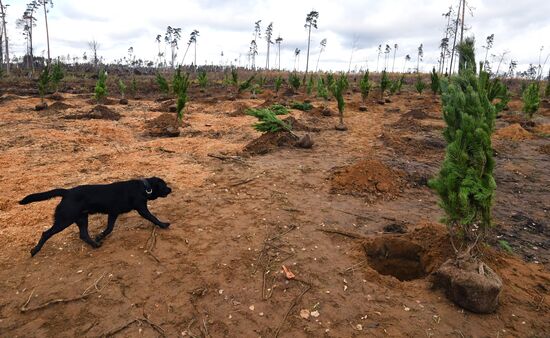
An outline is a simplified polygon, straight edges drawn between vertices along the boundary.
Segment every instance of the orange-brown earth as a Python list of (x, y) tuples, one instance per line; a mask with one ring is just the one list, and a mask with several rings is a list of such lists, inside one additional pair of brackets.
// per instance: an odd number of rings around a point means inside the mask
[[(148, 129), (161, 114), (158, 102), (132, 99), (128, 105), (107, 106), (122, 117), (118, 120), (66, 118), (91, 113), (87, 96), (65, 94), (64, 104), (40, 113), (33, 111), (37, 98), (13, 96), (0, 102), (0, 188), (0, 337), (138, 336), (245, 337), (345, 337), (364, 336), (541, 337), (550, 335), (550, 263), (548, 222), (550, 175), (548, 144), (549, 109), (541, 110), (533, 130), (518, 129), (514, 122), (499, 118), (494, 142), (497, 164), (494, 238), (483, 259), (501, 275), (504, 286), (498, 310), (495, 314), (479, 315), (462, 310), (446, 299), (442, 290), (432, 290), (429, 276), (451, 253), (445, 227), (437, 222), (442, 215), (435, 194), (426, 187), (426, 181), (436, 173), (445, 153), (439, 100), (428, 94), (421, 96), (409, 92), (394, 96), (390, 104), (380, 105), (369, 99), (367, 112), (358, 112), (360, 95), (347, 96), (348, 108), (345, 113), (346, 133), (333, 130), (338, 118), (293, 110), (290, 114), (304, 125), (321, 129), (310, 133), (316, 143), (312, 149), (285, 147), (260, 156), (251, 156), (242, 150), (259, 135), (251, 126), (255, 118), (242, 114), (243, 107), (261, 106), (265, 99), (227, 101), (227, 90), (214, 90), (210, 99), (191, 99), (184, 114), (185, 124), (178, 137), (155, 138)], [(51, 238), (34, 259), (28, 252), (51, 222), (56, 200), (21, 206), (16, 201), (32, 192), (91, 183), (101, 183), (158, 175), (168, 181), (174, 190), (168, 198), (150, 202), (150, 209), (161, 219), (172, 223), (168, 230), (157, 229), (133, 212), (119, 218), (114, 231), (100, 249), (92, 249), (80, 240), (75, 226)], [(381, 249), (412, 254), (413, 259), (385, 261), (375, 254)], [(92, 235), (105, 226), (106, 217), (97, 215), (90, 218)], [(511, 255), (497, 248), (496, 240), (506, 240), (514, 251)], [(281, 270), (283, 264), (297, 276), (288, 281)], [(409, 229), (406, 234), (384, 234), (383, 229)], [(169, 121), (166, 115), (157, 122)], [(333, 101), (329, 109), (337, 111)]]

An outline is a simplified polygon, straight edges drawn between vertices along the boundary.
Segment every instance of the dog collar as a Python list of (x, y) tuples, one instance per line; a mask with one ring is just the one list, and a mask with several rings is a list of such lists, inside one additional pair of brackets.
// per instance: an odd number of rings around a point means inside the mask
[(142, 181), (144, 185), (146, 190), (145, 190), (148, 195), (152, 194), (152, 188), (148, 181), (146, 180), (148, 179), (143, 179), (140, 181)]

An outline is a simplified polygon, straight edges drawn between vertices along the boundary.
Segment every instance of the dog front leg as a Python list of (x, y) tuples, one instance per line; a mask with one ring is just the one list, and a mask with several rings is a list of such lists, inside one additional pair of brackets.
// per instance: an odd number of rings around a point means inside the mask
[(155, 217), (155, 216), (151, 214), (147, 207), (145, 207), (137, 210), (140, 215), (144, 218), (148, 220), (158, 226), (162, 228), (167, 228), (170, 224), (171, 223), (162, 222)]
[(88, 244), (94, 248), (97, 248), (101, 246), (101, 243), (99, 243), (90, 238), (88, 231), (88, 215), (86, 214), (81, 216), (76, 223), (79, 228), (80, 235), (80, 239), (81, 239)]

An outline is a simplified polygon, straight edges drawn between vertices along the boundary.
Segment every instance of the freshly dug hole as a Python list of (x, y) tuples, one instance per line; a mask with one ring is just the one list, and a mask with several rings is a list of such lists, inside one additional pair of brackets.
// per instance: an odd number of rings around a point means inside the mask
[(425, 265), (425, 259), (423, 256), (423, 247), (407, 239), (393, 236), (389, 237), (379, 237), (364, 245), (366, 253), (369, 258), (368, 262), (370, 266), (382, 275), (390, 275), (402, 281), (408, 281), (424, 277), (428, 275)]

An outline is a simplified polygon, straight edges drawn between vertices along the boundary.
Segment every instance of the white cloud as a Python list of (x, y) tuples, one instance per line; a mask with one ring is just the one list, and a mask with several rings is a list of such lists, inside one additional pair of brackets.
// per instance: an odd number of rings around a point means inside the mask
[[(157, 53), (156, 34), (163, 34), (167, 25), (183, 28), (178, 60), (183, 56), (189, 34), (194, 28), (200, 31), (197, 47), (197, 62), (219, 63), (222, 50), (225, 62), (241, 59), (241, 65), (245, 63), (249, 44), (252, 39), (254, 22), (262, 19), (262, 33), (270, 22), (274, 22), (274, 38), (280, 35), (283, 39), (281, 62), (284, 68), (292, 68), (294, 63), (294, 48), (302, 49), (300, 67), (304, 70), (307, 45), (307, 33), (303, 26), (306, 14), (313, 9), (319, 11), (318, 30), (312, 31), (311, 68), (316, 66), (320, 40), (327, 37), (328, 43), (320, 62), (320, 69), (347, 70), (354, 41), (355, 46), (351, 68), (364, 67), (367, 63), (372, 70), (376, 68), (377, 44), (399, 45), (396, 58), (396, 69), (401, 69), (406, 53), (416, 60), (416, 49), (421, 42), (424, 46), (425, 55), (422, 69), (426, 71), (437, 62), (439, 42), (443, 36), (445, 20), (441, 15), (454, 1), (420, 0), (395, 0), (383, 1), (365, 0), (317, 1), (265, 0), (261, 1), (243, 0), (234, 1), (200, 0), (173, 1), (159, 0), (147, 5), (142, 2), (126, 0), (109, 0), (82, 1), (56, 0), (49, 17), (52, 55), (82, 55), (86, 50), (88, 41), (95, 39), (101, 43), (100, 55), (109, 60), (125, 57), (131, 45), (139, 58), (154, 59)], [(550, 2), (542, 0), (525, 0), (518, 2), (503, 0), (470, 0), (474, 16), (467, 16), (468, 35), (475, 33), (478, 59), (483, 59), (485, 36), (495, 33), (494, 49), (489, 54), (498, 54), (508, 50), (506, 64), (512, 57), (524, 68), (530, 63), (538, 63), (540, 45), (545, 45), (544, 56), (550, 51), (550, 20), (546, 17), (550, 10)], [(24, 1), (5, 1), (11, 5), (8, 9), (9, 33), (13, 53), (20, 55), (24, 54), (25, 45), (21, 31), (15, 27), (15, 22), (25, 8)], [(45, 47), (45, 33), (43, 15), (40, 11), (34, 34), (36, 55), (41, 55)], [(266, 42), (262, 38), (258, 43), (257, 65), (265, 65)], [(272, 48), (271, 65), (275, 65), (274, 61), (276, 48)], [(186, 61), (193, 60), (188, 56)]]

